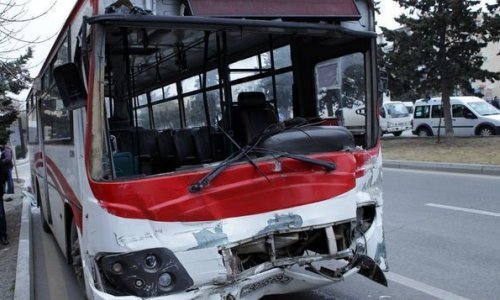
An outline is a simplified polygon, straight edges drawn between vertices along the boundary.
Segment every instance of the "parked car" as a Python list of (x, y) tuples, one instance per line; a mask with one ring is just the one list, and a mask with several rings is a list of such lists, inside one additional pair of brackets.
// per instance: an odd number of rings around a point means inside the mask
[[(500, 111), (482, 99), (471, 96), (450, 97), (453, 129), (456, 136), (470, 136), (474, 135), (487, 136), (500, 134)], [(419, 136), (428, 136), (437, 135), (439, 130), (441, 135), (445, 133), (444, 129), (445, 127), (441, 102), (441, 98), (433, 98), (429, 99), (421, 99), (416, 101), (415, 104), (412, 133)]]

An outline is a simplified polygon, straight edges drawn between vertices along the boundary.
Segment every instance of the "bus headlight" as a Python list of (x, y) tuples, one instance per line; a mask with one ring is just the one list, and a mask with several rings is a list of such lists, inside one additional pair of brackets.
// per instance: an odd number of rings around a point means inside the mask
[(116, 295), (124, 295), (124, 293), (141, 297), (149, 297), (165, 295), (185, 290), (193, 285), (193, 280), (179, 261), (170, 249), (162, 248), (154, 248), (133, 252), (118, 254), (104, 254), (99, 257), (98, 261), (105, 278), (105, 282), (106, 292)]
[(174, 280), (173, 276), (169, 273), (164, 273), (160, 275), (158, 283), (160, 288), (164, 290), (170, 290), (174, 282)]
[(153, 254), (146, 256), (144, 263), (144, 264), (147, 269), (154, 270), (158, 265), (158, 261), (157, 257)]

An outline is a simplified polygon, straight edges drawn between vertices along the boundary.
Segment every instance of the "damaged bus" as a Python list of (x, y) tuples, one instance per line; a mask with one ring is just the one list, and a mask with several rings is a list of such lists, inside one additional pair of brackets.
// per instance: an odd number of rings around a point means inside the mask
[[(44, 231), (51, 232), (90, 299), (257, 299), (265, 295), (288, 293), (321, 287), (358, 273), (387, 286), (384, 272), (387, 268), (382, 218), (381, 159), (374, 17), (374, 4), (369, 0), (306, 1), (182, 0), (149, 0), (139, 1), (79, 0), (59, 35), (27, 99), (28, 135), (33, 189), (40, 208)], [(363, 104), (355, 117), (364, 121), (354, 129), (343, 126), (350, 122), (341, 110)]]

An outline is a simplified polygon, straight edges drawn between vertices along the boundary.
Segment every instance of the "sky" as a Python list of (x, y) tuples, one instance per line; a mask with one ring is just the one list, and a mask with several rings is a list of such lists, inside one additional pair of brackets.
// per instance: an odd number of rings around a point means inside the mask
[(399, 16), (402, 12), (402, 10), (396, 2), (391, 0), (382, 0), (380, 4), (380, 14), (376, 16), (376, 21), (378, 26), (385, 27), (390, 29), (394, 29), (398, 27), (398, 23), (393, 19)]
[[(34, 40), (38, 38), (45, 42), (31, 45), (34, 52), (33, 57), (28, 64), (31, 76), (36, 77), (59, 32), (76, 2), (76, 0), (56, 0), (52, 1), (30, 0), (17, 0), (18, 4), (26, 3), (25, 7), (26, 11), (25, 16), (35, 16), (47, 11), (47, 13), (37, 19), (30, 22), (23, 30), (18, 37), (27, 40)], [(14, 98), (23, 101), (25, 100), (29, 91), (25, 90), (18, 95), (13, 95)], [(18, 56), (25, 52), (25, 48)], [(55, 5), (51, 8), (52, 2)]]
[[(48, 12), (41, 17), (31, 22), (23, 31), (22, 36), (25, 39), (34, 39), (38, 37), (42, 39), (51, 38), (43, 43), (33, 45), (34, 56), (29, 64), (30, 72), (33, 77), (37, 76), (40, 69), (56, 37), (77, 0), (55, 0), (51, 1), (31, 0), (18, 0), (18, 3), (26, 3), (27, 15), (36, 15), (46, 11)], [(376, 16), (378, 25), (393, 29), (399, 26), (393, 19), (400, 15), (402, 11), (396, 2), (392, 0), (381, 0), (380, 7), (380, 15)], [(15, 97), (20, 100), (24, 100), (28, 92), (26, 91)], [(492, 2), (496, 0), (481, 0), (484, 2)], [(53, 2), (56, 4), (50, 8)]]
[[(400, 26), (398, 24), (394, 19), (400, 15), (404, 11), (399, 6), (396, 1), (390, 0), (380, 0), (380, 15), (376, 16), (377, 25), (382, 27), (386, 27), (390, 29), (394, 29)], [(481, 0), (482, 5), (485, 5), (486, 3), (493, 4), (497, 0)]]
[[(19, 2), (26, 2), (27, 15), (30, 16), (37, 15), (43, 12), (47, 12), (46, 14), (35, 20), (30, 22), (22, 33), (24, 39), (31, 40), (40, 37), (41, 40), (50, 39), (42, 43), (33, 45), (34, 57), (30, 63), (30, 67), (31, 75), (35, 77), (38, 73), (59, 32), (76, 2), (76, 0), (55, 0), (51, 1), (29, 0), (19, 0)], [(51, 8), (52, 2), (55, 5)]]

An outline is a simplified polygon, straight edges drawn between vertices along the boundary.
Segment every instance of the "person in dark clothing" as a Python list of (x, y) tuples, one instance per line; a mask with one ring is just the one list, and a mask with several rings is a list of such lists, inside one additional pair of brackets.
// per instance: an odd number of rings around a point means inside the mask
[(491, 103), (492, 105), (498, 109), (500, 109), (500, 99), (496, 96), (495, 96)]
[(14, 185), (12, 176), (12, 172), (13, 166), (12, 159), (13, 157), (12, 150), (8, 145), (4, 144), (0, 144), (0, 148), (1, 152), (5, 154), (4, 156), (6, 161), (10, 161), (9, 165), (8, 176), (6, 183), (7, 187), (6, 190), (6, 194), (13, 194), (14, 192)]
[(12, 166), (12, 152), (4, 151), (5, 147), (5, 141), (0, 141), (0, 150), (2, 150), (0, 157), (0, 241), (4, 246), (9, 244), (7, 233), (6, 215), (5, 213), (3, 197), (5, 189), (5, 184), (8, 179), (8, 173)]

